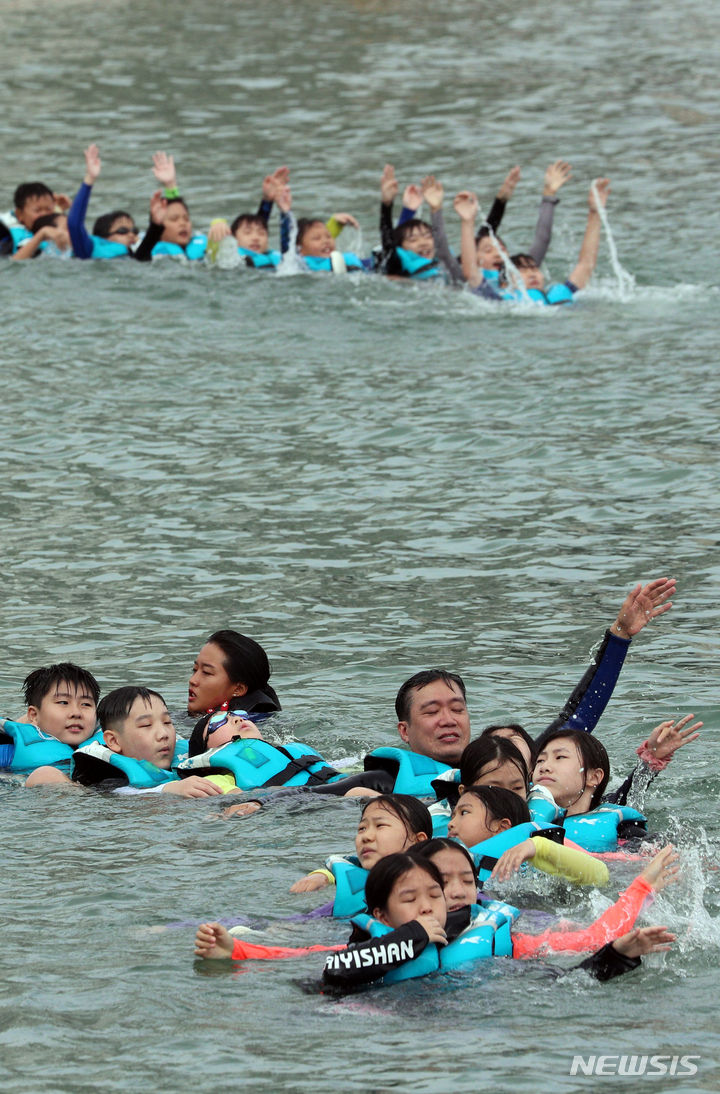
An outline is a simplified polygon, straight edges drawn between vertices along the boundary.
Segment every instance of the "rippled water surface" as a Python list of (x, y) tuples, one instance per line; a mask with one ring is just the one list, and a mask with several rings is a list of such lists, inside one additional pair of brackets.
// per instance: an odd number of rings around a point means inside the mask
[[(681, 933), (674, 953), (611, 985), (551, 979), (543, 968), (496, 966), (333, 1001), (309, 991), (322, 959), (227, 968), (193, 966), (190, 927), (164, 925), (239, 914), (270, 920), (271, 937), (287, 944), (344, 940), (344, 925), (278, 922), (315, 902), (286, 892), (299, 873), (352, 843), (357, 804), (298, 800), (240, 822), (219, 819), (217, 806), (68, 797), (0, 782), (4, 834), (0, 1038), (7, 1091), (292, 1090), (559, 1091), (598, 1089), (603, 1080), (569, 1076), (573, 1053), (700, 1054), (700, 1072), (678, 1089), (717, 1090), (717, 806), (718, 532), (717, 205), (716, 9), (695, 3), (507, 5), (411, 2), (145, 3), (2, 1), (0, 207), (9, 208), (16, 183), (36, 176), (72, 195), (83, 173), (82, 147), (97, 139), (104, 161), (90, 216), (120, 205), (144, 223), (155, 148), (172, 150), (196, 226), (256, 204), (262, 175), (282, 162), (290, 165), (297, 213), (355, 212), (366, 252), (376, 241), (378, 174), (389, 160), (404, 183), (434, 170), (450, 194), (472, 185), (485, 208), (510, 165), (524, 170), (502, 231), (515, 250), (529, 244), (545, 164), (561, 155), (573, 163), (574, 179), (563, 192), (547, 268), (560, 280), (571, 270), (582, 237), (589, 180), (611, 177), (610, 221), (622, 263), (636, 283), (623, 300), (603, 244), (594, 286), (570, 309), (542, 313), (495, 309), (463, 294), (371, 280), (322, 280), (156, 264), (2, 263), (3, 488), (1, 709), (21, 714), (19, 681), (36, 665), (67, 657), (94, 669), (104, 690), (132, 680), (161, 689), (185, 729), (182, 709), (191, 658), (209, 631), (231, 624), (264, 642), (284, 709), (275, 731), (313, 742), (331, 759), (393, 740), (393, 699), (399, 683), (416, 668), (445, 663), (466, 676), (474, 728), (510, 715), (539, 730), (558, 709), (634, 580), (671, 573), (680, 583), (674, 610), (638, 639), (599, 731), (621, 776), (637, 744), (659, 720), (692, 710), (707, 723), (701, 742), (679, 754), (647, 800), (652, 829), (669, 831), (684, 849), (683, 882), (651, 914)], [(587, 921), (607, 899), (543, 883), (539, 903)], [(615, 891), (628, 882), (634, 868), (613, 864)], [(446, 209), (450, 241), (458, 245), (457, 219)]]

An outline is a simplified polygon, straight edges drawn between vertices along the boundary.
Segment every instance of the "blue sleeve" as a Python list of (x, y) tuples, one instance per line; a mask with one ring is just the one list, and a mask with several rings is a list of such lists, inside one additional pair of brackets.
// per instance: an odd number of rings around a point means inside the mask
[(92, 187), (86, 183), (82, 182), (69, 211), (67, 223), (74, 256), (81, 259), (88, 259), (92, 257), (93, 245), (91, 238), (86, 229), (84, 223)]
[(290, 247), (290, 241), (292, 229), (292, 218), (289, 213), (282, 212), (280, 223), (280, 245), (281, 253), (286, 254)]
[(263, 198), (260, 203), (258, 210), (257, 215), (263, 218), (268, 223), (273, 207), (273, 202), (267, 199)]
[(592, 662), (571, 694), (561, 712), (545, 732), (565, 729), (592, 732), (604, 711), (612, 694), (624, 662), (631, 640), (617, 637), (608, 630)]
[(408, 220), (415, 218), (417, 215), (418, 210), (412, 210), (408, 208), (403, 206), (401, 210), (399, 218), (397, 222), (398, 226), (402, 224)]

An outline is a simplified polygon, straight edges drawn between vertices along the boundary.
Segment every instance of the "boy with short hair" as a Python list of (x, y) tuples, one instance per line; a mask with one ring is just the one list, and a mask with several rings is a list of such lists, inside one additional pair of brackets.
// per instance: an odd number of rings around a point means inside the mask
[(187, 741), (177, 741), (175, 728), (163, 697), (157, 691), (137, 686), (125, 686), (109, 692), (99, 704), (97, 712), (103, 735), (103, 742), (93, 741), (76, 752), (73, 758), (72, 780), (83, 785), (125, 794), (157, 792), (195, 798), (215, 795), (223, 792), (213, 782), (200, 776), (192, 776), (181, 780), (172, 768), (186, 752)]
[(41, 768), (49, 775), (36, 781), (60, 781), (53, 778), (69, 766), (73, 751), (92, 736), (96, 728), (96, 709), (100, 692), (99, 685), (91, 673), (72, 663), (66, 662), (38, 668), (25, 677), (23, 688), (27, 709), (25, 722), (17, 722), (10, 719), (0, 719), (0, 766), (14, 771), (34, 773)]
[(65, 194), (56, 194), (41, 181), (21, 183), (15, 190), (13, 199), (14, 209), (3, 214), (0, 218), (9, 231), (11, 246), (7, 250), (3, 248), (3, 253), (15, 253), (23, 244), (32, 238), (32, 226), (39, 217), (51, 214), (61, 210), (67, 210), (71, 204)]

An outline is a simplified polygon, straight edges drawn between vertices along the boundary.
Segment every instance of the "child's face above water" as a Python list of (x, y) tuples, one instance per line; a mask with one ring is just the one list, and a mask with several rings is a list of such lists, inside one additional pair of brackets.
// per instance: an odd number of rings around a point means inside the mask
[(477, 899), (477, 884), (473, 870), (466, 855), (460, 849), (444, 848), (432, 856), (431, 860), (438, 869), (442, 877), (444, 894), (448, 912), (475, 903)]
[(92, 735), (96, 727), (96, 706), (94, 698), (90, 694), (70, 683), (61, 681), (45, 695), (38, 706), (28, 706), (28, 719), (41, 730), (66, 744), (77, 747)]
[(363, 868), (369, 870), (381, 859), (391, 854), (403, 851), (417, 842), (417, 837), (408, 831), (406, 823), (383, 803), (371, 803), (364, 811), (358, 827), (355, 843), (357, 855)]
[(419, 867), (414, 867), (398, 878), (394, 885), (384, 909), (374, 909), (373, 916), (388, 926), (396, 928), (414, 920), (423, 915), (432, 915), (444, 927), (447, 917), (447, 907), (442, 888), (426, 871)]
[(237, 713), (225, 712), (219, 712), (211, 716), (206, 731), (206, 742), (208, 748), (217, 748), (231, 741), (235, 738), (250, 738), (261, 739), (261, 734), (257, 726), (250, 720)]
[(460, 839), (466, 846), (471, 847), (495, 835), (499, 830), (499, 822), (491, 819), (486, 805), (473, 794), (466, 794), (461, 795), (454, 809), (448, 827), (449, 836)]
[(167, 207), (164, 224), (164, 229), (161, 240), (184, 246), (190, 241), (193, 231), (191, 219), (188, 211), (181, 202), (173, 201)]
[(240, 223), (235, 231), (234, 236), (239, 246), (258, 253), (263, 253), (268, 250), (269, 235), (267, 228), (252, 222), (248, 223), (244, 221)]
[(176, 732), (170, 715), (163, 701), (158, 696), (152, 695), (147, 701), (138, 696), (133, 703), (121, 729), (117, 730), (107, 729), (104, 734), (106, 744), (113, 751), (138, 760), (146, 761), (166, 770), (170, 768), (175, 748)]
[(411, 228), (404, 237), (401, 245), (403, 249), (411, 252), (430, 260), (435, 257), (435, 245), (431, 230), (424, 226), (420, 226)]
[(300, 254), (309, 257), (328, 258), (334, 249), (334, 240), (326, 225), (321, 222), (315, 222), (308, 227), (304, 233), (299, 248)]

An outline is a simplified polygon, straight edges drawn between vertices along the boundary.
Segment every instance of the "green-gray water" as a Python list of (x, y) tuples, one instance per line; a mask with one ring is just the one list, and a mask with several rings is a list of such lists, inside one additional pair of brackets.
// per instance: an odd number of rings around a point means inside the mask
[[(503, 715), (540, 729), (559, 707), (630, 584), (666, 573), (680, 582), (674, 610), (639, 637), (599, 731), (621, 776), (652, 725), (690, 710), (707, 722), (701, 741), (678, 754), (647, 800), (652, 829), (670, 831), (684, 849), (684, 880), (650, 915), (680, 930), (674, 953), (611, 985), (548, 978), (541, 966), (496, 966), (334, 1001), (302, 990), (319, 973), (322, 957), (228, 969), (192, 965), (192, 927), (153, 932), (168, 923), (242, 914), (275, 919), (315, 904), (286, 890), (305, 869), (350, 846), (358, 808), (353, 802), (298, 801), (244, 821), (222, 821), (217, 806), (28, 792), (2, 781), (4, 943), (0, 1039), (7, 1091), (263, 1090), (576, 1091), (622, 1082), (568, 1075), (574, 1053), (700, 1054), (700, 1071), (679, 1089), (717, 1089), (717, 738), (718, 594), (717, 149), (716, 10), (697, 4), (561, 3), (498, 8), (463, 0), (374, 3), (1, 3), (2, 209), (19, 181), (38, 177), (72, 194), (83, 174), (82, 147), (97, 139), (104, 161), (90, 216), (120, 205), (145, 222), (153, 150), (172, 150), (196, 225), (256, 204), (261, 176), (287, 162), (298, 213), (355, 212), (368, 247), (376, 242), (377, 186), (383, 163), (393, 162), (403, 183), (434, 170), (450, 194), (470, 184), (486, 207), (508, 167), (520, 162), (525, 172), (502, 229), (516, 250), (530, 242), (544, 166), (561, 155), (573, 163), (575, 179), (562, 192), (548, 268), (564, 278), (578, 250), (591, 177), (611, 176), (609, 215), (623, 264), (637, 279), (631, 298), (620, 301), (604, 245), (587, 299), (562, 312), (509, 313), (466, 296), (374, 281), (287, 279), (170, 265), (3, 263), (3, 661), (0, 710), (21, 714), (19, 682), (33, 666), (66, 657), (93, 668), (105, 689), (130, 681), (157, 686), (180, 713), (193, 655), (211, 629), (234, 624), (268, 648), (284, 712), (275, 727), (338, 759), (393, 740), (392, 698), (413, 670), (440, 662), (464, 673), (475, 729)], [(541, 886), (540, 903), (586, 921), (603, 903), (555, 884)], [(282, 924), (270, 936), (287, 944), (344, 940), (343, 924)], [(616, 890), (635, 868), (612, 864)]]

